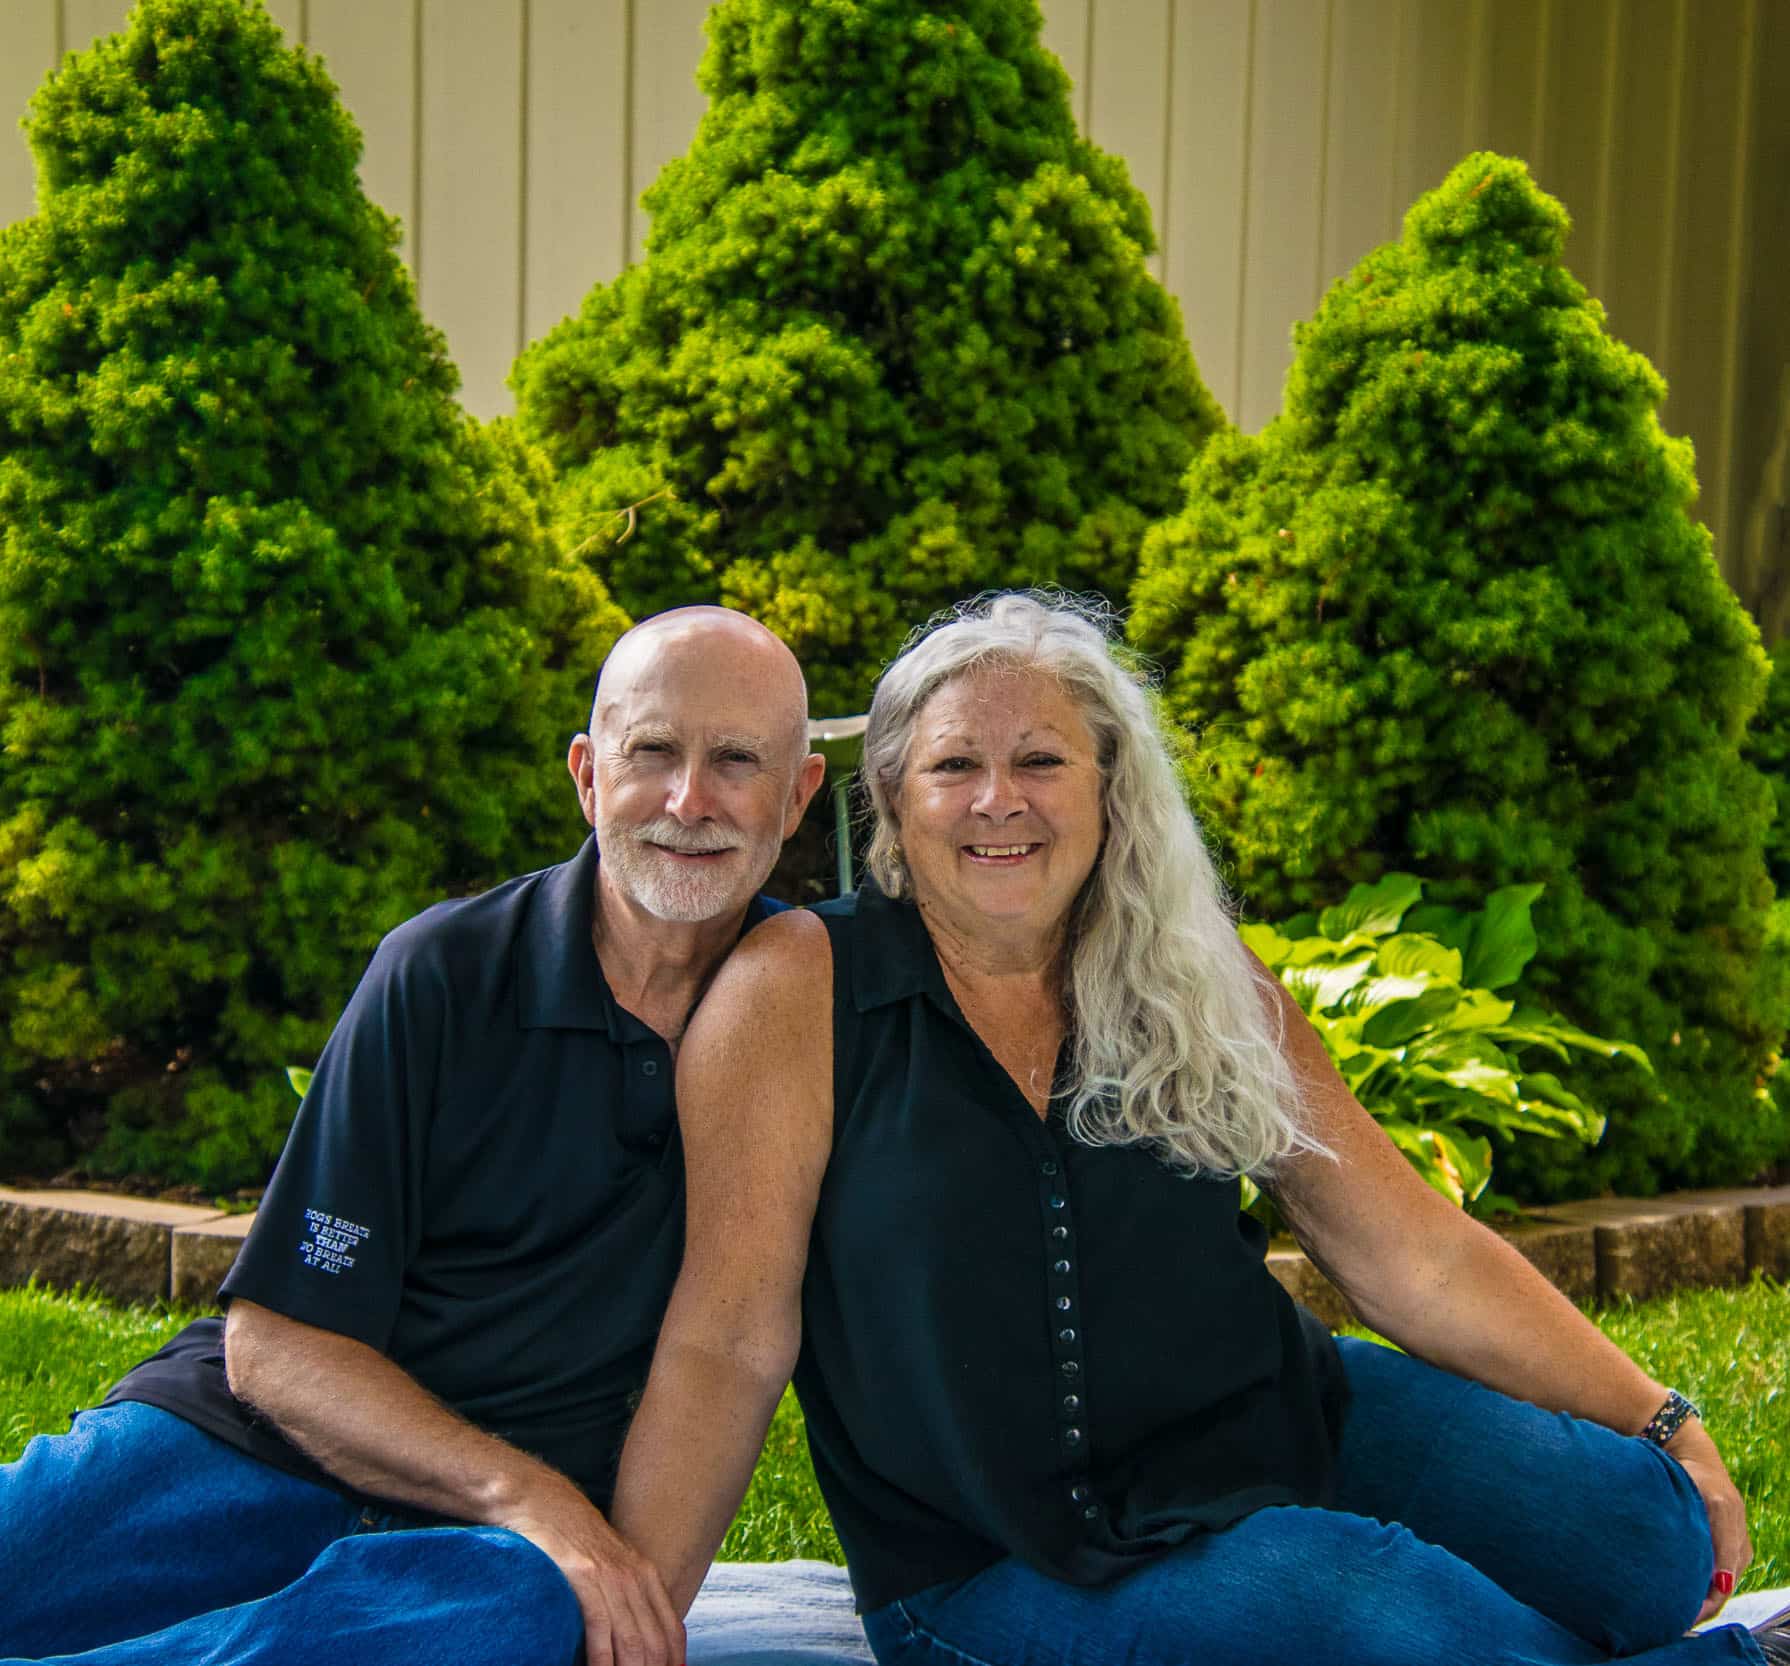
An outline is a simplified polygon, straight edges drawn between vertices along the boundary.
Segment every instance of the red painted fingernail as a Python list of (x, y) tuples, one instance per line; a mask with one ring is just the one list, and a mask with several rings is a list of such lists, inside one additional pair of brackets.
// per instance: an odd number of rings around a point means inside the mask
[(1732, 1595), (1735, 1585), (1735, 1577), (1732, 1571), (1725, 1569), (1717, 1569), (1714, 1575), (1714, 1586), (1724, 1596)]

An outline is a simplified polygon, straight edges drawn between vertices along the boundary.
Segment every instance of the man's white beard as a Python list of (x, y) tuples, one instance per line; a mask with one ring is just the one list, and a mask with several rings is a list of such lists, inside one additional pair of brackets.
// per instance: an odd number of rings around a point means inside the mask
[[(648, 913), (666, 922), (695, 924), (721, 917), (745, 905), (774, 864), (777, 849), (755, 850), (738, 830), (695, 832), (665, 818), (642, 826), (624, 826), (598, 817), (596, 829), (601, 860), (619, 889)], [(732, 848), (737, 854), (712, 867), (687, 865), (653, 848), (654, 843), (685, 849)]]

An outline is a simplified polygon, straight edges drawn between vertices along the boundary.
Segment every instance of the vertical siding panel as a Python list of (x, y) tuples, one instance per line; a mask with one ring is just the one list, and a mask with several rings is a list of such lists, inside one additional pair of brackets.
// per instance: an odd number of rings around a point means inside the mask
[[(1783, 482), (1766, 479), (1766, 461), (1790, 417), (1790, 216), (1784, 208), (1785, 182), (1790, 175), (1790, 81), (1790, 7), (1769, 4), (1763, 7), (1755, 56), (1753, 147), (1748, 163), (1749, 213), (1747, 239), (1748, 263), (1741, 360), (1742, 393), (1735, 463), (1735, 517), (1722, 562), (1772, 643), (1790, 627), (1790, 503), (1782, 500)], [(1751, 565), (1742, 565), (1741, 530), (1758, 527)]]
[(464, 403), (484, 418), (511, 407), (505, 381), (518, 346), (516, 327), (520, 304), (518, 264), (521, 211), (518, 144), (521, 116), (521, 0), (423, 0), (421, 258), (418, 282), (423, 311), (447, 336), (449, 348), (462, 373)]
[(63, 22), (62, 44), (65, 51), (80, 51), (86, 49), (98, 36), (121, 32), (132, 0), (62, 0)]
[(1662, 301), (1676, 231), (1672, 184), (1676, 163), (1669, 113), (1677, 93), (1678, 71), (1671, 49), (1680, 0), (1624, 0), (1627, 53), (1612, 122), (1613, 132), (1603, 300), (1610, 317), (1610, 327), (1620, 338), (1659, 363), (1667, 344), (1661, 330)]
[[(687, 150), (706, 106), (695, 79), (706, 45), (703, 25), (709, 10), (709, 0), (645, 0), (634, 34), (632, 168), (630, 195), (635, 201), (656, 179), (665, 163)], [(648, 230), (648, 215), (638, 210), (631, 217), (631, 261), (642, 257)]]
[(1735, 150), (1735, 118), (1742, 101), (1745, 0), (1698, 0), (1689, 7), (1686, 52), (1680, 67), (1685, 101), (1679, 162), (1685, 187), (1680, 196), (1681, 229), (1674, 255), (1675, 322), (1664, 368), (1671, 386), (1665, 418), (1669, 431), (1690, 435), (1698, 450), (1698, 476), (1704, 490), (1699, 508), (1723, 552), (1727, 527), (1724, 484), (1728, 462), (1724, 449), (1726, 392), (1724, 306), (1730, 291), (1733, 259), (1730, 182)]
[(304, 44), (305, 20), (303, 13), (303, 0), (264, 0), (268, 12), (286, 35), (290, 45)]
[(1042, 44), (1060, 60), (1071, 81), (1071, 106), (1078, 124), (1085, 131), (1088, 106), (1086, 97), (1087, 45), (1091, 0), (1043, 0)]
[(1572, 217), (1573, 229), (1566, 258), (1574, 273), (1594, 289), (1605, 258), (1598, 231), (1606, 222), (1604, 152), (1606, 73), (1611, 14), (1622, 0), (1573, 0), (1555, 11), (1552, 53), (1556, 68), (1549, 81), (1547, 119), (1549, 167), (1548, 189), (1564, 203)]
[(1169, 166), (1168, 238), (1163, 279), (1179, 301), (1194, 355), (1207, 386), (1234, 417), (1239, 401), (1237, 321), (1242, 297), (1242, 237), (1249, 106), (1252, 0), (1177, 0), (1173, 61), (1174, 147)]
[(1369, 250), (1397, 234), (1400, 210), (1391, 183), (1398, 174), (1397, 105), (1400, 94), (1397, 54), (1388, 47), (1398, 39), (1400, 0), (1337, 0), (1330, 68), (1328, 157), (1320, 262), (1326, 286), (1343, 275)]
[(58, 21), (55, 0), (28, 0), (26, 6), (0, 16), (0, 131), (0, 226), (29, 217), (34, 211), (34, 161), (22, 130), (17, 126), (31, 98), (55, 63)]
[(416, 9), (421, 0), (386, 0), (376, 8), (358, 0), (309, 0), (309, 46), (323, 58), (365, 140), (359, 175), (369, 198), (404, 223), (403, 258), (414, 266), (414, 230), (419, 208), (415, 197), (417, 72), (415, 53)]
[(624, 175), (628, 30), (624, 0), (532, 0), (529, 84), (525, 333), (531, 341), (575, 310), (592, 284), (612, 279), (624, 266), (629, 183)]
[[(1163, 71), (1171, 45), (1171, 0), (1129, 0), (1125, 6), (1098, 6), (1093, 13), (1093, 62), (1096, 67), (1089, 90), (1090, 138), (1099, 146), (1125, 160), (1133, 183), (1142, 191), (1151, 208), (1153, 224), (1161, 225), (1166, 167), (1164, 137), (1168, 122), (1168, 87)], [(1151, 259), (1151, 268), (1160, 278), (1164, 265), (1160, 252)]]
[(1484, 138), (1486, 147), (1526, 161), (1539, 172), (1540, 160), (1535, 153), (1535, 94), (1544, 72), (1541, 57), (1545, 24), (1546, 0), (1493, 0), (1488, 12), (1486, 38), (1488, 92)]
[(1417, 0), (1408, 9), (1405, 84), (1400, 93), (1407, 109), (1402, 125), (1403, 138), (1395, 164), (1398, 220), (1417, 197), (1435, 188), (1466, 153), (1463, 113), (1470, 108), (1474, 15), (1471, 7), (1455, 4), (1436, 6)]
[(1276, 412), (1291, 354), (1290, 327), (1312, 309), (1311, 283), (1318, 256), (1322, 211), (1315, 194), (1324, 137), (1321, 127), (1325, 0), (1261, 0), (1257, 34), (1247, 188), (1250, 200), (1244, 255), (1245, 304), (1242, 326), (1242, 368), (1237, 420), (1245, 429), (1259, 430)]

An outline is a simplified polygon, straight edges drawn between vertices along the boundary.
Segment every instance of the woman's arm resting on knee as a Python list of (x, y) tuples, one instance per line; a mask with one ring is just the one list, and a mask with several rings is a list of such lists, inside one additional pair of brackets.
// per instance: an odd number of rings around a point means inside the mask
[(769, 1422), (794, 1366), (800, 1341), (800, 1295), (811, 1223), (832, 1140), (832, 972), (826, 929), (814, 915), (794, 911), (764, 923), (734, 952), (703, 999), (680, 1049), (677, 1094), (686, 1162), (688, 1201), (684, 1262), (656, 1350), (647, 1388), (624, 1449), (613, 1514), (619, 1531), (656, 1564), (678, 1613), (686, 1612), (747, 1486)]
[[(1291, 993), (1252, 956), (1265, 999), (1277, 1004), (1283, 1050), (1309, 1107), (1313, 1130), (1336, 1158), (1305, 1155), (1281, 1165), (1267, 1186), (1309, 1258), (1330, 1278), (1365, 1324), (1428, 1363), (1546, 1408), (1565, 1411), (1626, 1434), (1637, 1434), (1661, 1407), (1668, 1391), (1610, 1341), (1509, 1244), (1426, 1184), (1353, 1096)], [(1742, 1502), (1708, 1433), (1692, 1418), (1667, 1448), (1682, 1462), (1708, 1505), (1718, 1567), (1738, 1574), (1752, 1558)]]

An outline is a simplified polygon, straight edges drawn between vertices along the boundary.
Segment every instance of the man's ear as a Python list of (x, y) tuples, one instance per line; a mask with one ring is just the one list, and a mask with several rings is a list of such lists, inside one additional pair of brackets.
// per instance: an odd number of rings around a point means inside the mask
[(567, 758), (568, 769), (574, 781), (581, 809), (588, 824), (594, 828), (596, 815), (596, 798), (594, 782), (595, 749), (591, 737), (584, 732), (572, 737)]
[(826, 772), (826, 759), (821, 753), (809, 753), (799, 766), (789, 811), (786, 817), (783, 835), (785, 840), (792, 836), (806, 809), (823, 782)]

